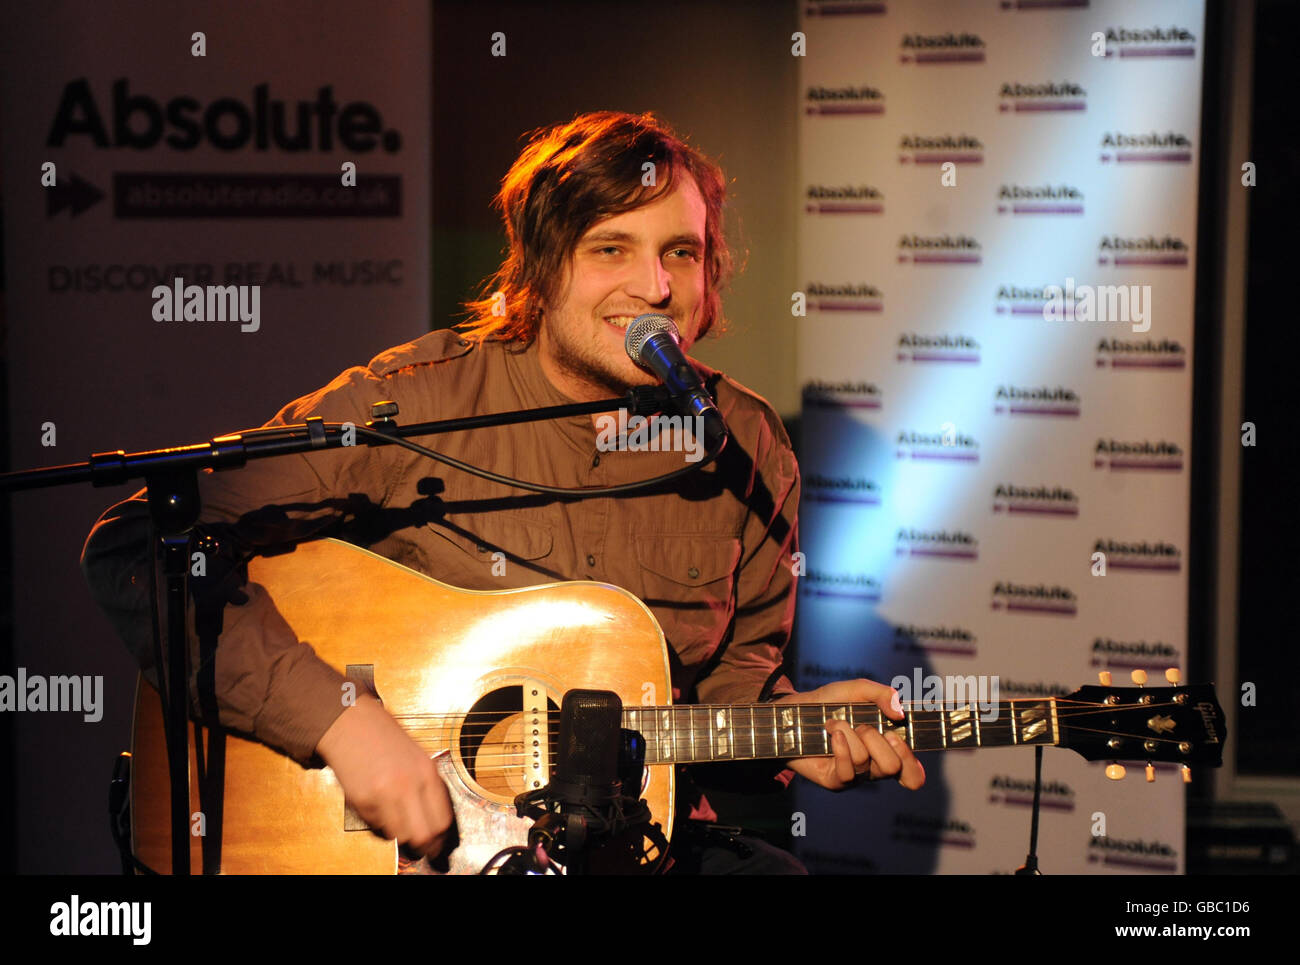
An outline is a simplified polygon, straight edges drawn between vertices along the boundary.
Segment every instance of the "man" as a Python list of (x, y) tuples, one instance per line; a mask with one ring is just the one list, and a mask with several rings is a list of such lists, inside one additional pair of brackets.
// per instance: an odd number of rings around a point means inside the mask
[[(793, 619), (798, 470), (780, 419), (762, 399), (701, 365), (732, 434), (720, 460), (667, 486), (615, 497), (576, 500), (522, 493), (429, 462), (399, 447), (356, 448), (257, 462), (239, 471), (203, 475), (201, 531), (246, 552), (333, 532), (446, 582), (470, 589), (501, 589), (561, 579), (593, 579), (625, 586), (652, 607), (672, 648), (674, 699), (723, 703), (775, 699), (875, 702), (897, 719), (895, 692), (871, 681), (842, 682), (799, 696), (779, 669)], [(600, 112), (536, 133), (504, 179), (497, 200), (504, 217), (510, 254), (472, 309), (463, 337), (439, 331), (383, 354), (283, 409), (271, 424), (295, 423), (315, 414), (330, 422), (366, 422), (374, 401), (395, 400), (403, 423), (606, 398), (658, 381), (626, 357), (625, 328), (639, 313), (658, 312), (674, 319), (686, 350), (721, 319), (720, 291), (731, 269), (721, 221), (725, 187), (721, 172), (651, 116)], [(292, 634), (263, 588), (251, 582), (231, 593), (214, 668), (220, 724), (256, 737), (304, 763), (318, 756), (333, 768), (349, 799), (373, 828), (417, 851), (436, 854), (452, 821), (448, 797), (427, 755), (373, 698), (340, 702), (341, 676)], [(600, 451), (595, 416), (437, 437), (439, 451), (514, 478), (571, 488), (613, 485), (657, 476), (683, 466), (682, 452)], [(146, 669), (150, 663), (145, 506), (142, 493), (106, 512), (88, 540), (82, 563), (93, 591)], [(831, 789), (887, 774), (916, 789), (925, 775), (910, 750), (893, 736), (831, 720), (834, 756), (788, 761), (791, 769)]]

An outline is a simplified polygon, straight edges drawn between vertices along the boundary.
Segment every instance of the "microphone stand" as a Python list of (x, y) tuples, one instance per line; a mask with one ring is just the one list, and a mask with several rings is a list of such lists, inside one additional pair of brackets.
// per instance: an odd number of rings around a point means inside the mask
[(1031, 833), (1029, 851), (1024, 865), (1017, 869), (1014, 874), (1028, 876), (1041, 875), (1038, 866), (1038, 858), (1036, 852), (1040, 809), (1042, 745), (1038, 743), (1035, 747), (1035, 779), (1031, 818)]
[[(203, 469), (225, 470), (242, 467), (250, 460), (345, 447), (342, 425), (327, 426), (320, 417), (310, 417), (305, 424), (256, 430), (257, 437), (245, 439), (243, 434), (220, 435), (209, 442), (126, 454), (123, 450), (93, 454), (87, 462), (0, 474), (0, 490), (13, 491), (88, 483), (97, 488), (145, 479), (153, 532), (156, 537), (154, 566), (161, 558), (165, 582), (155, 591), (154, 612), (155, 658), (162, 701), (170, 781), (170, 808), (173, 875), (190, 874), (189, 797), (190, 748), (187, 734), (189, 662), (186, 626), (191, 531), (201, 511), (196, 474)], [(625, 409), (635, 415), (650, 416), (669, 405), (670, 395), (664, 386), (637, 386), (623, 397), (398, 426), (392, 417), (398, 413), (393, 402), (375, 403), (367, 427), (393, 439), (547, 420)], [(157, 616), (165, 612), (167, 647), (164, 655)], [(390, 445), (392, 440), (367, 434), (364, 439), (367, 446)]]

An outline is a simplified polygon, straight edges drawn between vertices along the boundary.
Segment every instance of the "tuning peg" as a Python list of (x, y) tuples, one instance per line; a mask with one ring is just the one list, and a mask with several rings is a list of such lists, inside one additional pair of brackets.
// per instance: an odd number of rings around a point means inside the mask
[(1166, 669), (1165, 674), (1166, 680), (1171, 684), (1177, 686), (1181, 681), (1181, 674), (1177, 667), (1173, 667)]
[(1123, 765), (1116, 763), (1112, 763), (1105, 768), (1105, 776), (1112, 780), (1120, 780), (1126, 775), (1126, 770)]
[(1191, 770), (1189, 766), (1183, 765), (1181, 769), (1184, 784), (1191, 784)]
[(1147, 675), (1146, 670), (1136, 669), (1131, 672), (1132, 681), (1139, 686), (1143, 686), (1147, 681)]
[(1112, 683), (1112, 675), (1110, 671), (1100, 671), (1098, 675), (1101, 685), (1109, 687)]
[(1155, 780), (1155, 770), (1153, 765), (1149, 761), (1145, 768), (1146, 783), (1153, 783)]

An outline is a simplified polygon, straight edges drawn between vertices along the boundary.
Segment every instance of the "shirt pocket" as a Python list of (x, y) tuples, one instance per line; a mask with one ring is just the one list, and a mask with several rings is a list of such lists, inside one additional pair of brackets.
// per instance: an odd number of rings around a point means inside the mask
[(552, 552), (554, 541), (553, 530), (544, 523), (505, 513), (495, 513), (466, 519), (450, 519), (443, 523), (426, 524), (425, 555), (430, 576), (470, 589), (503, 589), (553, 580), (542, 567), (542, 563)]
[(655, 611), (664, 632), (686, 665), (702, 662), (715, 650), (728, 626), (733, 612), (732, 595), (736, 568), (741, 554), (741, 544), (738, 538), (701, 535), (642, 535), (634, 538), (642, 585), (641, 599)]

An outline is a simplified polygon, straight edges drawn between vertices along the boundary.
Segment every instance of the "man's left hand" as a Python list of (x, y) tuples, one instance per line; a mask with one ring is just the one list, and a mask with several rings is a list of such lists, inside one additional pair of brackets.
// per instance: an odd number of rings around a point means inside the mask
[[(841, 790), (864, 778), (873, 780), (893, 776), (907, 789), (918, 790), (925, 782), (924, 769), (904, 740), (892, 733), (884, 735), (874, 727), (859, 725), (856, 729), (839, 720), (829, 720), (825, 726), (832, 736), (833, 757), (808, 757), (789, 760), (789, 767), (802, 776), (830, 790)], [(777, 703), (820, 703), (824, 704), (875, 703), (888, 718), (897, 720), (903, 717), (895, 690), (887, 685), (863, 679), (831, 683), (806, 693), (788, 695)]]

